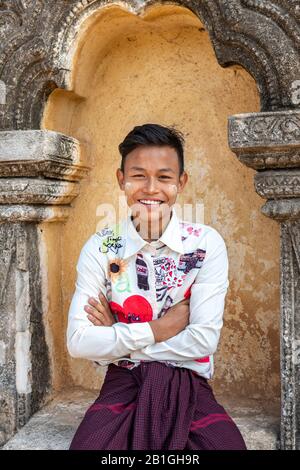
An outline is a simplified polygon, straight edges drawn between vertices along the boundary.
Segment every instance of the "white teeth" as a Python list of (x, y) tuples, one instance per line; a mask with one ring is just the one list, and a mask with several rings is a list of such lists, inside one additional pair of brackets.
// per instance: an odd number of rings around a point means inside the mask
[(160, 204), (160, 201), (148, 200), (140, 200), (141, 203), (146, 204), (150, 204), (148, 205), (155, 204)]

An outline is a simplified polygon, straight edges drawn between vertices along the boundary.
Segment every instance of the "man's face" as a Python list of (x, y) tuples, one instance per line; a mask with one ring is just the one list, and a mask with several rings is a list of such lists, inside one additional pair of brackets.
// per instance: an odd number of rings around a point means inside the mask
[(124, 191), (127, 198), (127, 203), (131, 210), (133, 217), (144, 223), (157, 225), (162, 220), (169, 220), (171, 209), (175, 202), (178, 193), (182, 192), (187, 180), (187, 175), (185, 172), (179, 177), (179, 162), (176, 150), (168, 146), (154, 146), (140, 146), (128, 154), (125, 159), (124, 168), (124, 174), (119, 168), (117, 171), (117, 176), (120, 188)]

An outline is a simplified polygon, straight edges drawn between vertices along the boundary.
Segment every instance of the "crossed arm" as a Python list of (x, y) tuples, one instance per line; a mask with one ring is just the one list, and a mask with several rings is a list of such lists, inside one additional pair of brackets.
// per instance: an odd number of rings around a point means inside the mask
[[(107, 360), (123, 357), (130, 357), (139, 360), (166, 360), (185, 361), (207, 356), (215, 352), (223, 323), (223, 317), (225, 297), (229, 283), (228, 278), (228, 263), (226, 247), (222, 237), (214, 230), (207, 242), (207, 256), (192, 285), (189, 309), (190, 321), (187, 327), (174, 336), (165, 339), (153, 329), (163, 317), (152, 322), (147, 322), (127, 324), (115, 321), (105, 297), (98, 296), (100, 290), (102, 294), (105, 290), (104, 285), (99, 289), (99, 280), (105, 276), (90, 250), (81, 255), (77, 268), (78, 274), (75, 292), (70, 310), (68, 329), (68, 345), (69, 353), (74, 357), (80, 357), (96, 361)], [(87, 257), (91, 257), (91, 264), (87, 263)], [(176, 308), (178, 304), (172, 307)]]

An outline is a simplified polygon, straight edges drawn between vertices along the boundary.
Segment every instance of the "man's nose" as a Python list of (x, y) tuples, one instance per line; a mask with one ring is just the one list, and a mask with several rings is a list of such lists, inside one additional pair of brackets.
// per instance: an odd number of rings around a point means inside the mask
[(149, 177), (146, 182), (145, 190), (149, 193), (153, 193), (157, 192), (158, 188), (157, 182), (156, 178)]

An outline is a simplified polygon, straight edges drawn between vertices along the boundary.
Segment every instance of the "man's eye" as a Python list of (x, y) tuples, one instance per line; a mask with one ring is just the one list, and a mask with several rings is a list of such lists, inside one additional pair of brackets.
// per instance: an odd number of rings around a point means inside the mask
[(139, 174), (135, 175), (132, 176), (134, 177), (142, 177), (145, 175)]
[(171, 179), (171, 177), (166, 175), (161, 175), (160, 178), (169, 179)]

